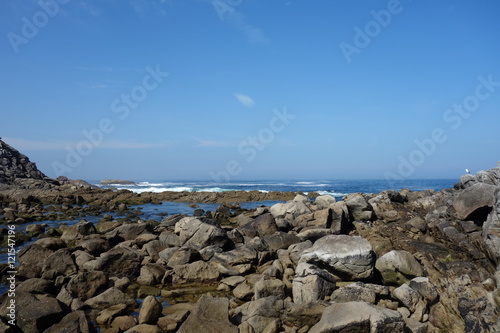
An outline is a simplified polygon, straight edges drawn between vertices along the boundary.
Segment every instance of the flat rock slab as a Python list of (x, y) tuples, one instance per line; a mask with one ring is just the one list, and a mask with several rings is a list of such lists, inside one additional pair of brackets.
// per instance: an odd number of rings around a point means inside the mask
[(306, 249), (303, 253), (299, 262), (306, 262), (326, 269), (331, 273), (340, 278), (347, 281), (366, 279), (371, 277), (374, 271), (375, 255), (369, 242), (365, 239), (358, 236), (336, 235), (328, 235), (316, 241), (311, 248)]
[(309, 333), (353, 332), (362, 333), (384, 333), (403, 332), (405, 325), (401, 314), (396, 311), (376, 306), (363, 302), (348, 302), (346, 303), (336, 303), (326, 308), (319, 322), (310, 329)]

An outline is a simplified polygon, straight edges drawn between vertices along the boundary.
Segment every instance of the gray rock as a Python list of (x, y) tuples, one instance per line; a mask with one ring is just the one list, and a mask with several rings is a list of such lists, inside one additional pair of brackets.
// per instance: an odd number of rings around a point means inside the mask
[(311, 229), (302, 230), (297, 236), (301, 242), (308, 241), (314, 242), (319, 239), (325, 236), (333, 234), (336, 234), (332, 229), (328, 228), (313, 228)]
[(254, 288), (251, 286), (245, 281), (236, 286), (233, 290), (233, 295), (238, 299), (247, 301), (251, 299), (254, 294)]
[(128, 247), (118, 246), (103, 254), (98, 259), (98, 269), (104, 271), (108, 276), (136, 278), (139, 274), (143, 256), (139, 252)]
[(90, 261), (95, 260), (95, 257), (85, 251), (79, 250), (75, 250), (77, 251), (73, 252), (73, 256), (75, 257), (75, 262), (79, 269), (83, 269), (84, 264)]
[[(16, 292), (16, 325), (24, 332), (41, 333), (53, 324), (59, 322), (64, 317), (65, 313), (62, 303), (58, 301), (55, 297), (48, 295), (35, 295), (24, 292)], [(10, 300), (10, 298), (5, 298), (5, 300), (0, 307), (2, 314), (8, 313), (6, 308), (7, 304)]]
[(364, 284), (359, 284), (355, 283), (350, 285), (339, 288), (334, 291), (331, 296), (331, 301), (337, 303), (358, 301), (356, 302), (364, 302), (372, 304), (375, 304), (376, 300), (376, 294), (374, 290), (370, 288), (365, 287)]
[(254, 221), (251, 222), (251, 224), (255, 229), (260, 237), (263, 238), (267, 236), (275, 234), (278, 231), (276, 223), (274, 218), (272, 214), (268, 213), (267, 213), (257, 217)]
[(159, 260), (159, 253), (168, 247), (167, 243), (163, 241), (158, 239), (159, 240), (154, 240), (144, 245), (143, 248), (152, 259), (155, 262)]
[(181, 326), (177, 332), (180, 333), (205, 332), (236, 333), (238, 333), (238, 328), (229, 321), (229, 300), (226, 298), (214, 298), (209, 295), (203, 295), (198, 301), (195, 309)]
[(438, 295), (437, 291), (435, 287), (429, 280), (427, 277), (416, 277), (409, 282), (409, 286), (413, 289), (417, 291), (422, 297), (431, 303), (432, 303), (438, 299)]
[(75, 244), (76, 240), (82, 239), (86, 236), (97, 233), (95, 226), (90, 222), (83, 220), (76, 224), (66, 229), (61, 236), (61, 239), (65, 241), (68, 245)]
[(384, 333), (403, 332), (405, 324), (400, 313), (396, 311), (378, 307), (368, 303), (362, 302), (349, 302), (345, 303), (336, 303), (326, 308), (319, 322), (310, 329), (309, 333), (353, 332), (366, 333)]
[(161, 303), (153, 296), (148, 296), (145, 298), (139, 313), (138, 324), (148, 324), (155, 325), (162, 314), (163, 309)]
[(311, 264), (302, 262), (297, 265), (295, 276), (292, 283), (292, 290), (294, 303), (299, 304), (308, 303), (323, 299), (332, 293), (336, 286), (336, 280), (334, 276), (328, 272), (317, 267)]
[(167, 270), (162, 266), (158, 264), (149, 263), (141, 267), (139, 276), (137, 279), (137, 283), (141, 285), (149, 285), (149, 286), (153, 285), (160, 284)]
[(327, 208), (332, 204), (336, 202), (336, 199), (333, 197), (329, 195), (322, 195), (317, 197), (316, 196), (315, 202), (317, 206), (321, 209)]
[(279, 231), (275, 233), (264, 238), (264, 240), (267, 244), (270, 251), (274, 252), (280, 249), (286, 249), (290, 246), (301, 241), (297, 235), (292, 234)]
[(31, 244), (26, 246), (21, 249), (18, 255), (18, 261), (20, 265), (17, 270), (19, 276), (22, 276), (26, 278), (37, 278), (41, 276), (41, 274), (45, 259), (51, 255), (54, 251), (36, 244)]
[(114, 318), (111, 324), (111, 327), (115, 329), (119, 332), (123, 332), (128, 330), (136, 326), (137, 322), (137, 321), (134, 317), (130, 316), (119, 316), (115, 318)]
[(312, 247), (313, 243), (309, 240), (298, 243), (297, 243), (290, 246), (287, 251), (288, 251), (288, 255), (291, 261), (296, 265), (297, 265), (303, 252), (307, 249), (311, 247)]
[(357, 193), (348, 196), (344, 199), (349, 210), (350, 215), (351, 215), (353, 220), (358, 221), (371, 221), (374, 217), (373, 209), (366, 199), (362, 194)]
[(316, 241), (312, 247), (304, 251), (299, 262), (304, 262), (313, 264), (320, 267), (326, 268), (333, 274), (344, 280), (357, 280), (370, 278), (373, 273), (375, 256), (371, 246), (368, 241), (358, 236), (336, 235), (328, 235)]
[(130, 306), (136, 305), (135, 300), (128, 296), (124, 293), (115, 287), (111, 287), (102, 293), (96, 296), (85, 301), (84, 304), (92, 308), (92, 309), (96, 309), (103, 310), (112, 306), (122, 304), (126, 304)]
[(105, 235), (110, 239), (127, 240), (135, 240), (139, 236), (143, 234), (153, 234), (153, 226), (148, 223), (127, 223), (121, 225)]
[(36, 244), (54, 251), (64, 248), (68, 247), (67, 246), (65, 242), (59, 238), (55, 237), (49, 237), (45, 238), (42, 238), (36, 241), (34, 244)]
[(92, 297), (96, 296), (99, 291), (106, 288), (108, 280), (105, 274), (101, 271), (92, 271), (90, 272), (81, 272), (71, 278), (72, 279), (68, 282), (67, 289), (71, 294), (72, 297), (81, 299), (86, 300)]
[(495, 204), (495, 192), (496, 186), (482, 183), (477, 183), (470, 187), (469, 187), (462, 191), (460, 191), (456, 199), (454, 200), (453, 205), (459, 219), (466, 220), (473, 220), (473, 214), (479, 210), (485, 207), (493, 207)]
[(281, 217), (285, 217), (288, 213), (294, 218), (300, 215), (306, 214), (311, 212), (310, 208), (305, 204), (305, 201), (297, 201), (293, 200), (286, 203), (280, 203), (273, 205), (270, 209), (271, 214), (276, 218)]
[(225, 231), (221, 228), (201, 221), (193, 217), (185, 217), (175, 224), (175, 232), (179, 235), (182, 246), (193, 248), (199, 250), (211, 245), (215, 245), (224, 248), (229, 240)]
[(158, 257), (166, 262), (168, 262), (175, 252), (179, 250), (181, 248), (179, 247), (169, 247), (164, 249), (158, 253)]
[(400, 285), (415, 277), (422, 276), (423, 274), (423, 270), (421, 266), (410, 252), (402, 250), (393, 250), (378, 258), (375, 265), (376, 268), (381, 274), (385, 284), (389, 284)]
[(245, 277), (241, 276), (233, 276), (222, 279), (219, 283), (224, 284), (231, 288), (233, 288), (242, 283), (245, 281)]
[(18, 292), (25, 292), (35, 294), (56, 294), (56, 289), (53, 282), (45, 279), (37, 278), (32, 278), (22, 282), (17, 285), (16, 290)]
[(285, 287), (284, 283), (280, 280), (276, 279), (271, 279), (267, 280), (261, 280), (254, 284), (254, 294), (256, 299), (264, 298), (270, 296), (275, 296), (281, 299), (285, 299)]
[(279, 318), (284, 310), (284, 301), (274, 296), (270, 296), (268, 297), (245, 303), (235, 309), (232, 318), (232, 322), (238, 325), (246, 321), (251, 325), (255, 332), (261, 332), (273, 321), (277, 318)]
[(172, 254), (172, 255), (168, 261), (167, 266), (172, 267), (176, 265), (181, 265), (196, 261), (200, 259), (201, 259), (199, 252), (195, 249), (188, 247), (182, 247)]
[(104, 252), (108, 251), (110, 249), (110, 245), (108, 241), (106, 239), (98, 237), (94, 237), (83, 241), (78, 245), (88, 252), (95, 256), (97, 256)]
[(162, 333), (157, 325), (143, 324), (139, 324), (141, 325), (137, 325), (125, 331), (124, 333)]
[(42, 270), (42, 277), (49, 280), (54, 280), (58, 275), (67, 276), (72, 275), (78, 271), (78, 268), (72, 255), (69, 249), (60, 249), (55, 252), (46, 258)]
[(204, 283), (213, 282), (218, 280), (220, 276), (220, 272), (213, 264), (202, 261), (196, 261), (196, 262), (184, 265), (178, 265), (173, 267), (174, 274), (173, 277), (173, 284), (191, 283)]
[(407, 308), (412, 312), (415, 312), (416, 307), (421, 299), (421, 295), (416, 291), (406, 284), (404, 284), (393, 290), (392, 294), (393, 298), (398, 300)]
[(109, 325), (115, 317), (122, 315), (126, 313), (127, 305), (125, 304), (119, 304), (110, 307), (99, 312), (99, 313), (96, 319), (96, 323), (99, 325)]
[(63, 332), (66, 333), (97, 333), (97, 331), (94, 327), (90, 320), (84, 312), (80, 310), (72, 312), (67, 315), (58, 323), (45, 330), (43, 333), (59, 333)]

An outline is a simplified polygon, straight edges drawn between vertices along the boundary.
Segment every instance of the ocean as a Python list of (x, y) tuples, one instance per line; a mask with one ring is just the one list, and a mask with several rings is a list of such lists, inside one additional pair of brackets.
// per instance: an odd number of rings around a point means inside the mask
[(357, 192), (366, 193), (376, 193), (390, 189), (398, 191), (405, 188), (408, 188), (413, 191), (418, 191), (432, 189), (436, 191), (452, 187), (459, 181), (456, 179), (422, 179), (418, 180), (405, 180), (397, 181), (377, 180), (325, 180), (305, 181), (289, 180), (285, 181), (281, 180), (277, 181), (242, 181), (227, 183), (219, 183), (211, 181), (137, 181), (133, 184), (129, 185), (114, 184), (101, 186), (98, 181), (89, 182), (95, 185), (104, 188), (126, 189), (137, 193), (150, 192), (177, 191), (175, 192), (187, 191), (198, 192), (202, 191), (211, 192), (236, 191), (259, 191), (263, 192), (280, 191), (302, 192), (305, 194), (312, 192), (316, 192), (322, 195), (330, 195), (339, 199), (348, 194)]

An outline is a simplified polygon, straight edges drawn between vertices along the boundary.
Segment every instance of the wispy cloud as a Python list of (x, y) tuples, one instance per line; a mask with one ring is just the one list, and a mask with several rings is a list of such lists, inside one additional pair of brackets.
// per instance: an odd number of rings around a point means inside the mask
[[(51, 141), (37, 141), (20, 138), (15, 138), (7, 137), (2, 139), (8, 144), (17, 149), (24, 151), (56, 150), (65, 150), (69, 147), (75, 149), (81, 141), (76, 142), (55, 140)], [(121, 141), (105, 140), (100, 144), (93, 146), (96, 149), (135, 149), (156, 148), (169, 147), (175, 145), (169, 141), (165, 141), (153, 143), (147, 143), (129, 142)]]
[(207, 140), (195, 137), (193, 137), (191, 138), (197, 142), (196, 146), (199, 147), (226, 147), (231, 146), (229, 143), (220, 141), (211, 140)]
[(250, 97), (241, 93), (235, 93), (234, 95), (243, 106), (248, 107), (252, 107), (254, 104), (255, 106), (255, 101)]
[(271, 42), (264, 34), (261, 29), (250, 24), (246, 20), (245, 16), (241, 13), (236, 10), (227, 13), (227, 18), (228, 22), (236, 28), (244, 33), (247, 37), (249, 42), (254, 43), (263, 44), (267, 44)]

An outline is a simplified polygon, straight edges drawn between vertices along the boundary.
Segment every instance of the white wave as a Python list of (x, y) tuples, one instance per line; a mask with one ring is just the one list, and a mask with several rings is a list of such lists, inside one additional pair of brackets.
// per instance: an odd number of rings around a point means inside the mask
[(336, 197), (342, 197), (348, 195), (348, 193), (333, 192), (329, 191), (314, 191), (317, 193), (321, 195), (328, 195)]

